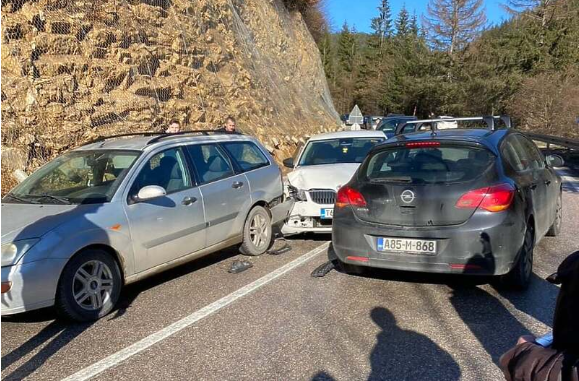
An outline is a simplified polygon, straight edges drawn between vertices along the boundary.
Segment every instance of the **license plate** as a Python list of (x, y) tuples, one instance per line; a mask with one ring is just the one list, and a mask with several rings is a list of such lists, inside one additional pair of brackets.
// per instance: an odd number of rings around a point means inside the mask
[(322, 219), (332, 219), (334, 210), (330, 208), (326, 208), (325, 210), (324, 208), (320, 210), (320, 215)]
[(413, 253), (436, 254), (436, 250), (437, 242), (435, 241), (411, 239), (389, 238), (385, 237), (381, 237), (377, 239), (377, 250), (383, 252), (404, 252)]

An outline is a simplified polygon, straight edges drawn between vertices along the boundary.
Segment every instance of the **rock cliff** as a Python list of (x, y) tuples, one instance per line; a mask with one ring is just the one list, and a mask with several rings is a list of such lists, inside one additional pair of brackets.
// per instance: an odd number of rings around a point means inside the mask
[(61, 152), (97, 136), (138, 131), (160, 131), (172, 119), (178, 119), (189, 129), (214, 128), (222, 124), (227, 114), (236, 117), (241, 130), (256, 136), (280, 159), (288, 155), (302, 136), (337, 127), (338, 117), (333, 107), (316, 46), (298, 12), (289, 12), (280, 0), (101, 0), (97, 1), (71, 0), (2, 0), (2, 127), (3, 167), (32, 169)]

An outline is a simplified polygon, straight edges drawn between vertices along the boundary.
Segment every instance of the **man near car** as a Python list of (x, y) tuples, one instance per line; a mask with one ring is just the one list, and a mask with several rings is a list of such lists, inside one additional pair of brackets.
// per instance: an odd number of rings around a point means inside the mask
[(237, 132), (236, 127), (236, 121), (234, 117), (228, 115), (225, 125), (221, 128), (217, 130), (219, 131), (232, 134)]
[(165, 131), (165, 133), (177, 133), (181, 132), (181, 128), (180, 124), (178, 120), (175, 119), (170, 121), (168, 128)]

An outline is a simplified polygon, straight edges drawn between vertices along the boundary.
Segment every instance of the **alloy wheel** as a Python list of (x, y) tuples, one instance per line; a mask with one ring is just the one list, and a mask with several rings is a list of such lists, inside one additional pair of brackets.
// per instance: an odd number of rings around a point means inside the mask
[(267, 221), (265, 217), (258, 213), (252, 218), (249, 230), (250, 238), (253, 245), (258, 249), (264, 248), (262, 247), (268, 244), (269, 240), (269, 230), (267, 225)]
[(72, 284), (74, 299), (79, 306), (85, 310), (94, 311), (100, 310), (103, 306), (110, 299), (114, 284), (112, 272), (110, 268), (105, 263), (98, 260), (91, 260), (83, 264), (76, 272)]

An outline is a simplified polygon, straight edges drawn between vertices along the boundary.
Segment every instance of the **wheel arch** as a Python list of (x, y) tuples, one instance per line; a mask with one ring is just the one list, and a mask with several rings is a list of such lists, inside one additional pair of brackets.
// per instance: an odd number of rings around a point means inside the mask
[[(91, 244), (77, 250), (68, 260), (65, 266), (74, 258), (81, 254), (84, 251), (92, 249), (96, 249), (101, 250), (108, 253), (118, 265), (121, 275), (122, 284), (124, 287), (125, 281), (125, 275), (126, 271), (125, 268), (125, 264), (123, 260), (121, 255), (112, 247), (108, 245), (104, 244)], [(59, 282), (62, 275), (62, 271), (59, 277)]]

